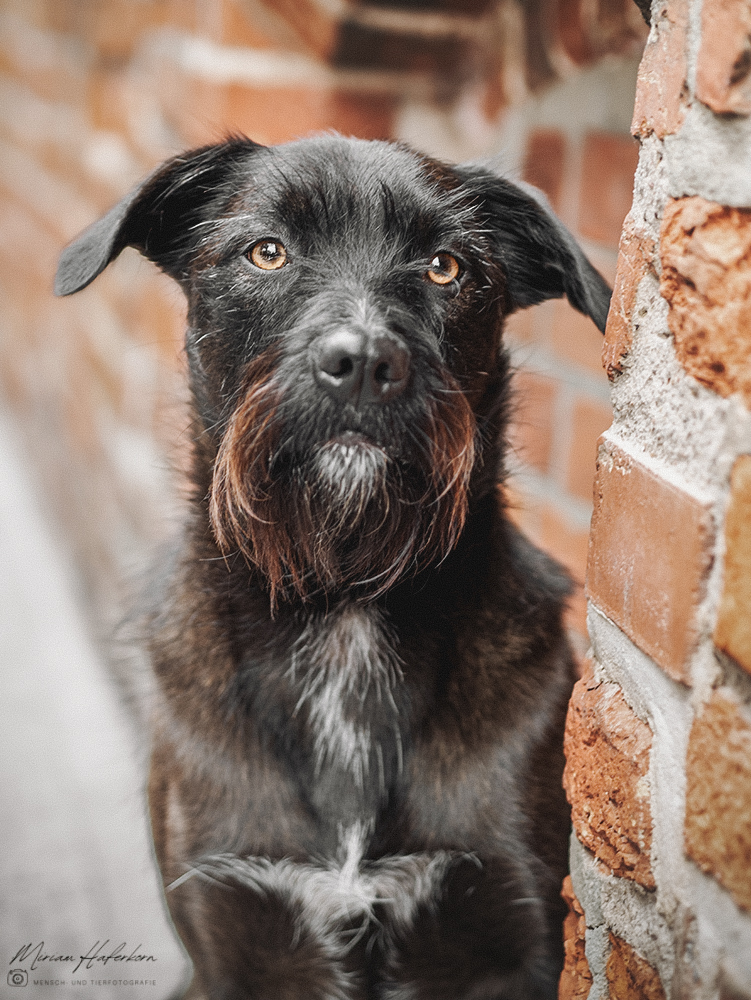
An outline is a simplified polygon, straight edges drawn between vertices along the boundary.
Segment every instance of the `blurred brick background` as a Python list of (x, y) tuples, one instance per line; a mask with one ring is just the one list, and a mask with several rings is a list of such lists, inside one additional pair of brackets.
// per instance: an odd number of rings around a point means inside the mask
[[(501, 170), (539, 185), (608, 279), (613, 280), (621, 225), (630, 205), (638, 147), (629, 133), (636, 69), (647, 31), (632, 0), (534, 0), (443, 0), (439, 3), (272, 0), (2, 0), (0, 15), (0, 390), (24, 426), (30, 459), (41, 476), (51, 510), (62, 521), (85, 578), (95, 622), (109, 622), (121, 609), (121, 591), (166, 529), (174, 511), (172, 469), (179, 469), (187, 446), (181, 399), (183, 306), (178, 289), (129, 250), (91, 288), (72, 299), (55, 301), (50, 292), (58, 250), (165, 156), (237, 129), (266, 144), (327, 128), (358, 136), (400, 139), (446, 159), (490, 158)], [(582, 637), (585, 630), (583, 584), (596, 440), (612, 417), (598, 331), (563, 301), (515, 316), (508, 331), (519, 373), (512, 502), (525, 529), (568, 565), (580, 585), (570, 620)]]

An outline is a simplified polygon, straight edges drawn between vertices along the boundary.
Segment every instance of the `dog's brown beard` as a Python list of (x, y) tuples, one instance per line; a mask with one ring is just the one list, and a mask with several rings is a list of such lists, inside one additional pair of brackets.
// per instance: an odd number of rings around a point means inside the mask
[(219, 548), (226, 555), (238, 551), (267, 577), (272, 606), (295, 595), (303, 599), (349, 587), (361, 598), (372, 598), (388, 590), (401, 576), (444, 558), (455, 544), (467, 516), (469, 480), (475, 457), (476, 420), (456, 381), (444, 372), (440, 397), (431, 401), (426, 420), (409, 430), (413, 460), (405, 471), (383, 448), (348, 434), (323, 444), (305, 464), (282, 476), (272, 474), (271, 465), (281, 436), (280, 405), (283, 393), (275, 375), (275, 358), (267, 351), (248, 367), (243, 398), (229, 420), (215, 461), (210, 498), (210, 520)]

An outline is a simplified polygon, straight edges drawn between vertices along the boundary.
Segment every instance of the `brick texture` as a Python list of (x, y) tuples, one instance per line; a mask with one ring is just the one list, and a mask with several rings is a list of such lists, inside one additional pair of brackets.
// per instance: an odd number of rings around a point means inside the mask
[(685, 838), (686, 853), (705, 871), (712, 875), (725, 886), (739, 906), (751, 912), (751, 715), (731, 690), (727, 688), (716, 690), (693, 724), (688, 745), (686, 769), (687, 776)]
[(563, 927), (565, 960), (559, 983), (558, 1000), (587, 1000), (593, 979), (585, 953), (586, 919), (583, 909), (574, 892), (571, 877), (567, 875), (564, 881), (561, 895), (569, 907), (569, 911), (565, 919)]
[(583, 158), (578, 230), (584, 236), (615, 249), (618, 245), (624, 220), (631, 206), (633, 194), (633, 181), (638, 159), (638, 145), (626, 136), (604, 133), (590, 133), (585, 138)]
[(561, 0), (556, 6), (559, 38), (567, 56), (576, 63), (584, 63), (603, 53), (628, 50), (643, 43), (646, 32), (639, 16), (629, 0), (611, 0), (592, 6), (587, 6), (574, 0)]
[(732, 473), (730, 501), (726, 517), (725, 530), (726, 552), (724, 566), (724, 587), (714, 635), (716, 645), (751, 673), (751, 455), (744, 455), (736, 460)]
[(640, 282), (654, 265), (655, 245), (654, 240), (638, 232), (627, 218), (620, 240), (617, 270), (602, 352), (602, 365), (611, 380), (623, 370), (623, 362), (629, 351), (633, 340), (633, 310)]
[(697, 59), (696, 96), (716, 113), (748, 115), (751, 111), (751, 5), (743, 0), (704, 0), (701, 13), (701, 41)]
[(666, 207), (661, 228), (662, 294), (670, 303), (669, 324), (675, 338), (677, 356), (689, 373), (703, 383), (724, 396), (740, 391), (747, 405), (751, 407), (751, 209), (728, 208), (695, 196), (670, 201)]
[(529, 371), (520, 371), (514, 378), (515, 404), (510, 439), (511, 447), (515, 454), (525, 462), (542, 472), (547, 471), (550, 460), (552, 441), (553, 410), (558, 388), (556, 382), (552, 378)]
[(550, 129), (540, 129), (532, 132), (528, 140), (523, 170), (523, 179), (541, 189), (547, 196), (556, 211), (560, 211), (560, 203), (565, 167), (566, 141), (564, 134), (560, 130)]
[(567, 471), (567, 488), (574, 495), (588, 502), (592, 501), (594, 477), (599, 438), (610, 425), (612, 420), (612, 407), (580, 397), (574, 404), (572, 417), (571, 440)]
[(610, 932), (609, 936), (611, 949), (606, 966), (606, 976), (609, 986), (609, 1000), (665, 1000), (665, 993), (657, 971), (625, 941)]
[(696, 641), (695, 622), (696, 609), (703, 596), (705, 576), (711, 564), (712, 530), (710, 512), (692, 497), (655, 474), (611, 442), (604, 439), (600, 447), (595, 485), (595, 501), (589, 545), (587, 592), (596, 605), (675, 679), (688, 682), (688, 662)]
[(660, 137), (677, 132), (685, 118), (685, 94), (687, 70), (686, 57), (688, 4), (683, 0), (667, 0), (666, 4), (662, 5), (654, 25), (640, 65), (632, 126), (633, 134), (644, 137), (652, 133)]
[(568, 712), (564, 747), (567, 759), (564, 777), (564, 785), (571, 805), (574, 828), (580, 841), (616, 874), (633, 880), (650, 889), (655, 886), (650, 859), (652, 827), (648, 773), (652, 736), (650, 728), (634, 714), (626, 702), (617, 683), (595, 681), (585, 675), (575, 686)]
[(552, 326), (550, 339), (551, 345), (558, 356), (574, 363), (592, 373), (601, 374), (602, 336), (590, 319), (573, 308), (565, 298), (554, 302), (552, 312)]

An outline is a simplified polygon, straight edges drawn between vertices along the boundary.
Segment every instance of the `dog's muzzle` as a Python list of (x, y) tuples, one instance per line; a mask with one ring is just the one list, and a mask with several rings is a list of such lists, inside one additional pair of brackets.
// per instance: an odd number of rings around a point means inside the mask
[(346, 329), (339, 329), (319, 338), (313, 348), (314, 375), (319, 385), (337, 402), (351, 404), (357, 409), (374, 404), (382, 406), (402, 393), (409, 381), (411, 355), (405, 343), (396, 335), (381, 333), (374, 334)]

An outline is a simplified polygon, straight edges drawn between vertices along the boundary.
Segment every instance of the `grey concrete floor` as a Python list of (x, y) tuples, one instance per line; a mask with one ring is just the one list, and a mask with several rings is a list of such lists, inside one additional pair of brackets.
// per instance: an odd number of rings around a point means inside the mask
[[(62, 546), (42, 514), (13, 427), (0, 414), (0, 996), (1, 1000), (147, 998), (161, 1000), (177, 989), (187, 966), (167, 920), (150, 851), (144, 807), (144, 753), (90, 638), (76, 595), (75, 578)], [(134, 957), (129, 961), (104, 958), (114, 953)], [(82, 955), (91, 959), (76, 969)]]

